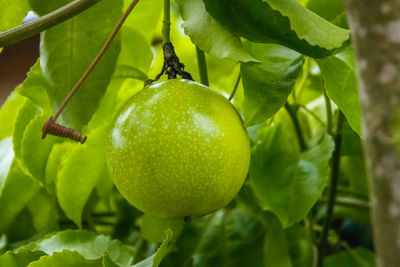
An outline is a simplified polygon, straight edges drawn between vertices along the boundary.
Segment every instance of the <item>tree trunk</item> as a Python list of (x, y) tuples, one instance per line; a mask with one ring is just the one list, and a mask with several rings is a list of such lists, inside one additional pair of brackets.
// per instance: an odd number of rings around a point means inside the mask
[(400, 266), (400, 118), (400, 0), (345, 0), (345, 5), (357, 58), (359, 87), (363, 111), (363, 136), (371, 186), (372, 215), (375, 247), (377, 254), (378, 265), (382, 267), (391, 266)]

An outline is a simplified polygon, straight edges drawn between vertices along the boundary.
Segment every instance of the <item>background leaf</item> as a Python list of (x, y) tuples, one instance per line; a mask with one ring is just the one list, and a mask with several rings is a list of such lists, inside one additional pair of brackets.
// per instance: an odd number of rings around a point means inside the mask
[(2, 218), (0, 221), (0, 233), (6, 230), (15, 218), (23, 209), (37, 192), (39, 191), (40, 185), (33, 179), (22, 172), (18, 165), (16, 161), (14, 161), (10, 169), (6, 178), (3, 183), (0, 193), (0, 217)]
[(291, 142), (282, 126), (278, 125), (268, 130), (262, 143), (257, 146), (253, 149), (250, 168), (250, 173), (251, 183), (256, 194), (261, 201), (264, 208), (270, 210), (275, 213), (284, 227), (290, 226), (304, 218), (321, 195), (326, 183), (328, 179), (329, 169), (328, 163), (332, 153), (334, 146), (332, 139), (326, 135), (320, 143), (314, 147), (300, 154), (292, 149), (287, 149), (291, 146)]
[[(24, 18), (29, 10), (29, 4), (27, 0), (0, 0), (0, 32), (1, 32), (5, 31), (22, 24)], [(0, 51), (1, 53), (1, 48)]]
[(286, 103), (287, 99), (293, 88), (297, 78), (302, 69), (302, 65), (304, 61), (304, 57), (298, 53), (292, 50), (279, 45), (271, 44), (260, 44), (248, 42), (247, 45), (249, 52), (255, 57), (263, 63), (247, 63), (241, 65), (241, 69), (244, 91), (244, 106), (245, 126), (247, 127), (264, 121), (272, 116)]
[(171, 245), (172, 238), (173, 236), (172, 231), (168, 230), (165, 233), (165, 239), (157, 250), (156, 253), (142, 261), (134, 265), (133, 267), (158, 267), (163, 259), (169, 252), (171, 248), (172, 243)]
[(178, 0), (177, 2), (180, 6), (181, 12), (184, 22), (182, 25), (186, 34), (190, 36), (191, 40), (195, 44), (201, 49), (214, 56), (220, 58), (229, 58), (243, 62), (254, 61), (253, 57), (249, 55), (243, 47), (239, 38), (224, 28), (208, 14), (202, 1), (203, 0)]
[(263, 222), (258, 219), (245, 209), (237, 208), (238, 209), (217, 212), (210, 220), (206, 226), (199, 242), (193, 256), (193, 266), (257, 266), (264, 266), (263, 261), (260, 257), (262, 254), (262, 247), (265, 231), (263, 226)]
[(28, 267), (46, 267), (50, 266), (57, 267), (74, 267), (78, 266), (83, 267), (102, 267), (101, 260), (88, 260), (82, 257), (79, 253), (72, 251), (65, 250), (61, 252), (56, 252), (50, 256), (50, 255), (43, 256), (38, 260), (29, 264)]
[(366, 267), (372, 267), (376, 266), (375, 262), (375, 258), (372, 252), (364, 248), (357, 248), (337, 253), (333, 255), (327, 257), (324, 261), (324, 266), (328, 267), (343, 266)]
[(295, 50), (303, 54), (313, 57), (323, 57), (330, 54), (332, 49), (341, 47), (344, 42), (349, 39), (349, 32), (334, 25), (308, 10), (303, 7), (294, 0), (277, 1), (273, 0), (249, 0), (245, 1), (237, 0), (204, 0), (207, 11), (219, 22), (225, 27), (242, 37), (254, 42), (275, 43), (283, 45)]
[(264, 252), (265, 266), (272, 267), (292, 267), (292, 265), (289, 253), (289, 247), (288, 243), (286, 239), (286, 234), (278, 220), (274, 220), (269, 226), (265, 237), (264, 248)]
[(0, 111), (0, 140), (6, 137), (14, 135), (13, 134), (13, 127), (18, 113), (19, 107), (20, 109), (24, 102), (24, 97), (15, 92), (13, 92), (2, 105)]
[(349, 46), (347, 46), (342, 49), (332, 56), (317, 61), (317, 62), (321, 70), (321, 74), (324, 81), (324, 84), (327, 94), (336, 104), (342, 111), (354, 131), (360, 134), (361, 130), (361, 106), (359, 100), (358, 89), (353, 49)]
[(165, 238), (165, 232), (169, 229), (172, 231), (174, 238), (178, 237), (183, 228), (183, 221), (179, 220), (174, 220), (156, 217), (148, 214), (144, 214), (143, 216), (139, 218), (138, 222), (140, 227), (142, 237), (149, 241), (149, 242), (158, 243), (162, 242)]

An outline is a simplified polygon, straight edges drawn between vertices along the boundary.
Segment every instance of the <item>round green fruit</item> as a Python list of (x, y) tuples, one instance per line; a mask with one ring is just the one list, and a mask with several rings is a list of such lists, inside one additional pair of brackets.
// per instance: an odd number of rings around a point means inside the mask
[(115, 185), (122, 195), (134, 206), (146, 213), (160, 217), (173, 218), (198, 217), (220, 209), (233, 199), (243, 184), (248, 172), (250, 157), (250, 145), (248, 135), (236, 110), (226, 98), (207, 87), (193, 81), (174, 79), (152, 85), (133, 96), (125, 105), (114, 119), (107, 146), (107, 164)]

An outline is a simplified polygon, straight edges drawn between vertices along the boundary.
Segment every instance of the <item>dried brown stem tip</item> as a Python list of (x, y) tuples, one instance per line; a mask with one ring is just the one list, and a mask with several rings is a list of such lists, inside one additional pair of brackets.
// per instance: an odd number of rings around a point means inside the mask
[(86, 141), (87, 137), (81, 133), (73, 129), (65, 127), (59, 124), (55, 123), (54, 117), (50, 117), (46, 122), (43, 127), (42, 130), (42, 139), (44, 139), (45, 138), (47, 134), (55, 135), (56, 136), (69, 138), (75, 141), (79, 142), (83, 144)]

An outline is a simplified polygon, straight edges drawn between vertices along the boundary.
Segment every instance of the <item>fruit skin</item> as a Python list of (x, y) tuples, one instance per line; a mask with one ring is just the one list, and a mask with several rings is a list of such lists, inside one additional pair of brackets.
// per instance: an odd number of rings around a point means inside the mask
[(107, 164), (115, 185), (122, 195), (134, 206), (146, 213), (160, 217), (171, 218), (198, 217), (220, 209), (233, 199), (243, 185), (248, 171), (250, 159), (250, 142), (246, 131), (243, 127), (242, 121), (236, 110), (226, 98), (207, 87), (192, 81), (173, 79), (151, 85), (133, 96), (120, 111), (114, 119), (107, 146)]

